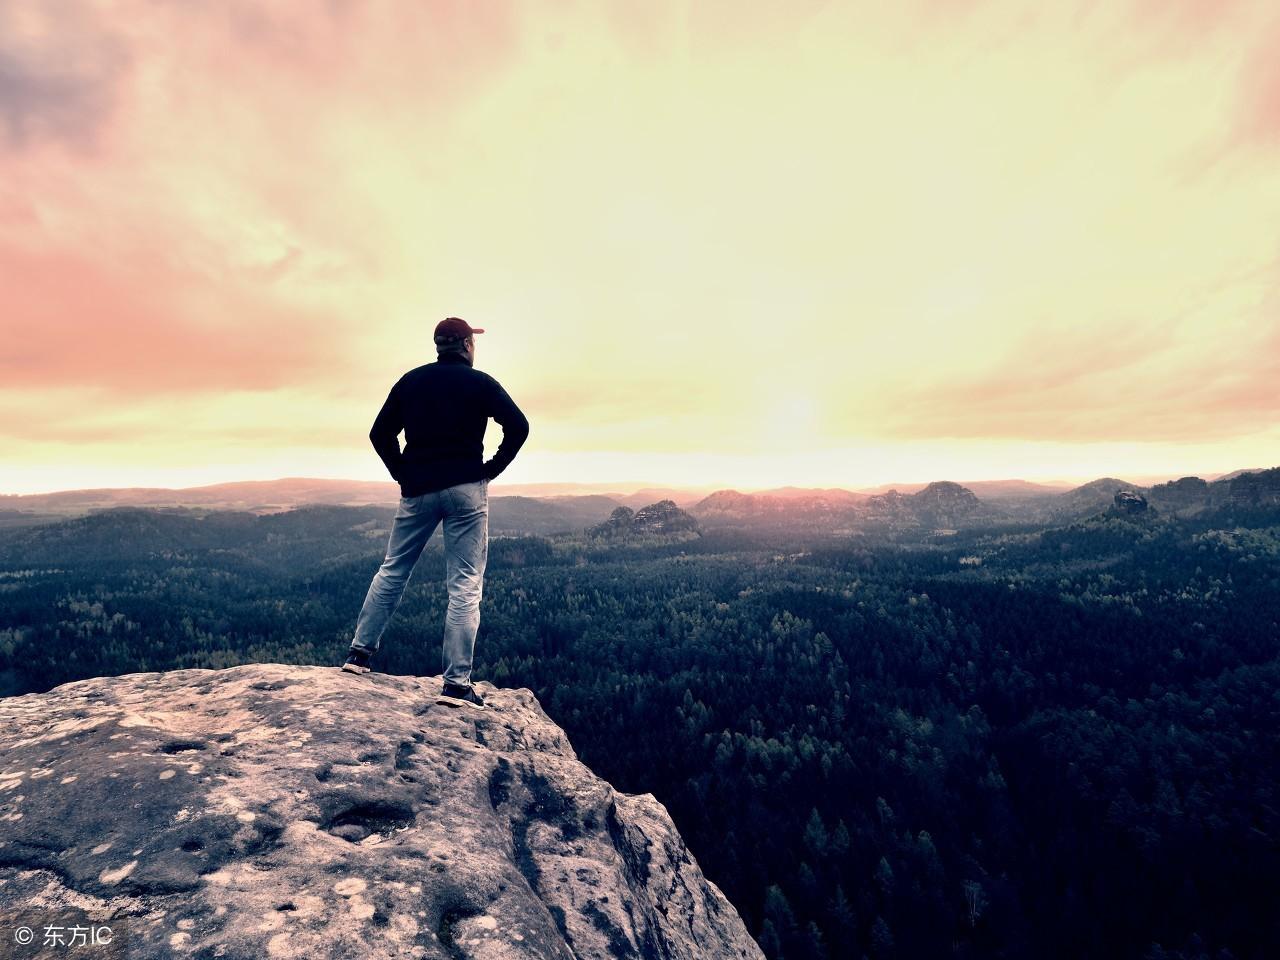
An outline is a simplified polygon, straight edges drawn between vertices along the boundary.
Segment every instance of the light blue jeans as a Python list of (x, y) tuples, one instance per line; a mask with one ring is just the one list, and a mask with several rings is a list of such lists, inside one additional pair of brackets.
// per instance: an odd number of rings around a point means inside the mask
[(399, 604), (416, 563), (437, 525), (443, 522), (444, 549), (449, 600), (445, 619), (441, 671), (446, 682), (469, 687), (487, 554), (488, 538), (488, 479), (457, 485), (415, 497), (401, 497), (390, 535), (386, 556), (372, 581), (362, 606), (351, 647), (373, 654), (378, 649), (383, 632)]

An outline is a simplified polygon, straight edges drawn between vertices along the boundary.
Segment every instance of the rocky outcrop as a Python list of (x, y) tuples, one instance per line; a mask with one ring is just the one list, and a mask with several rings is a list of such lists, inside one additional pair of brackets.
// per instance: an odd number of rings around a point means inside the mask
[(666, 499), (646, 506), (637, 511), (632, 520), (632, 526), (635, 531), (642, 534), (662, 534), (696, 530), (697, 522), (689, 513), (679, 507), (672, 500)]
[(663, 500), (634, 511), (622, 505), (614, 510), (608, 520), (589, 529), (589, 536), (621, 539), (634, 537), (657, 536), (681, 533), (697, 533), (697, 520), (670, 500)]
[(603, 958), (763, 958), (733, 907), (702, 873), (664, 808), (651, 794), (620, 794), (579, 761), (563, 731), (545, 715), (531, 691), (476, 684), (491, 706), (484, 711), (436, 704), (440, 678), (344, 673), (335, 667), (260, 664), (219, 670), (189, 669), (78, 681), (45, 692), (0, 700), (0, 917), (77, 915), (120, 926), (135, 957), (264, 958), (439, 958), (487, 960)]
[(1115, 493), (1112, 508), (1116, 513), (1126, 515), (1135, 515), (1145, 513), (1148, 509), (1148, 501), (1142, 494), (1132, 490), (1120, 490)]

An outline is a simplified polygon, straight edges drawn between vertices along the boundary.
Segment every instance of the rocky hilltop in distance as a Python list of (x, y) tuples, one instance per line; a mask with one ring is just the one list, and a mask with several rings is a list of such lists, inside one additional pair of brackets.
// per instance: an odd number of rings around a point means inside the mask
[(699, 525), (694, 517), (670, 500), (663, 500), (632, 511), (629, 507), (621, 506), (615, 509), (607, 520), (589, 529), (587, 533), (594, 537), (621, 538), (668, 535), (688, 532), (696, 533)]
[(718, 525), (788, 526), (826, 532), (847, 532), (870, 524), (894, 527), (952, 527), (1003, 516), (1003, 512), (985, 503), (966, 487), (952, 481), (936, 481), (913, 493), (905, 494), (894, 488), (880, 494), (865, 495), (830, 489), (808, 493), (791, 488), (773, 493), (745, 494), (735, 490), (716, 491), (691, 508), (691, 512), (707, 526)]
[(883, 495), (872, 495), (867, 504), (869, 517), (876, 519), (897, 519), (908, 518), (930, 526), (954, 526), (984, 513), (983, 504), (972, 491), (958, 483), (950, 481), (934, 481), (915, 493), (903, 495), (892, 489)]
[(602, 958), (764, 958), (734, 908), (702, 873), (662, 805), (650, 794), (621, 794), (586, 767), (528, 689), (500, 689), (477, 683), (492, 709), (455, 708), (435, 703), (441, 679), (375, 673), (357, 677), (333, 667), (257, 664), (219, 670), (191, 669), (90, 679), (0, 702), (0, 919), (12, 925), (16, 916), (60, 917), (75, 908), (86, 921), (114, 924), (136, 958), (436, 958), (490, 960)]
[(732, 490), (719, 490), (700, 501), (691, 509), (696, 516), (703, 520), (735, 522), (802, 518), (824, 523), (856, 513), (858, 506), (867, 501), (868, 497), (843, 490), (821, 490), (807, 491), (794, 488), (785, 488), (780, 491), (750, 494)]
[(1060, 517), (1081, 517), (1094, 514), (1110, 506), (1114, 497), (1122, 491), (1138, 495), (1150, 503), (1151, 508), (1170, 516), (1190, 517), (1204, 511), (1226, 507), (1247, 509), (1273, 507), (1280, 503), (1280, 467), (1263, 470), (1240, 471), (1212, 481), (1193, 476), (1144, 487), (1113, 478), (1103, 478), (1083, 485), (1058, 497), (1051, 514)]

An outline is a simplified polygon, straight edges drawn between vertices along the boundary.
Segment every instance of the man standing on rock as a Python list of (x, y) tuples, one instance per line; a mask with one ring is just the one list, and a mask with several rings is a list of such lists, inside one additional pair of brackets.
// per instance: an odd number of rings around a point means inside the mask
[[(488, 483), (509, 465), (529, 435), (527, 419), (495, 378), (474, 368), (475, 336), (485, 331), (453, 316), (438, 323), (434, 336), (439, 358), (405, 373), (392, 388), (370, 431), (370, 440), (402, 491), (384, 560), (371, 583), (359, 617), (344, 670), (359, 674), (369, 672), (371, 659), (425, 545), (438, 524), (442, 523), (449, 598), (443, 636), (443, 688), (437, 702), (483, 709), (485, 701), (470, 683), (488, 543)], [(490, 417), (503, 429), (503, 439), (491, 460), (483, 463), (483, 437)], [(402, 454), (397, 436), (403, 429), (407, 443)]]

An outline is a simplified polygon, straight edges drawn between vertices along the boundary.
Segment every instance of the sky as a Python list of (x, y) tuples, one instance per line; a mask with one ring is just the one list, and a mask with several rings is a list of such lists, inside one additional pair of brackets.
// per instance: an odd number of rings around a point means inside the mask
[[(530, 438), (502, 482), (617, 481), (755, 488), (991, 479), (1068, 480), (1201, 475), (1280, 464), (1280, 45), (1280, 5), (1232, 0), (831, 2), (337, 2), (0, 0), (0, 494), (108, 486), (171, 486), (295, 476), (389, 479), (367, 436), (392, 382), (435, 356), (431, 330), (446, 315), (481, 326), (475, 365), (497, 378), (530, 419)], [(490, 424), (488, 455), (502, 435)]]

